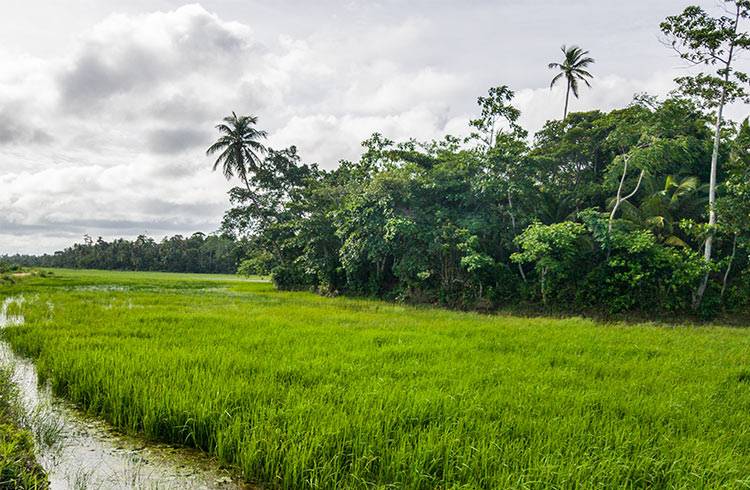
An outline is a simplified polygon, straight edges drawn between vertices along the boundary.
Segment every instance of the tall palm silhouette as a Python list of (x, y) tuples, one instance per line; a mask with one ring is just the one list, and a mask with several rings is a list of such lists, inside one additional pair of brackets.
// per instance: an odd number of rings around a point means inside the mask
[(559, 70), (560, 72), (551, 80), (550, 89), (561, 79), (565, 77), (567, 85), (564, 114), (563, 120), (567, 117), (569, 102), (569, 98), (571, 91), (577, 99), (579, 95), (579, 82), (582, 81), (589, 87), (591, 87), (589, 80), (594, 76), (585, 69), (596, 61), (593, 58), (586, 56), (590, 53), (577, 46), (572, 46), (568, 47), (564, 45), (560, 48), (564, 54), (564, 59), (562, 63), (553, 62), (548, 65), (549, 69)]
[(213, 166), (214, 171), (221, 165), (223, 173), (228, 180), (237, 175), (244, 183), (248, 190), (250, 190), (249, 176), (257, 173), (261, 164), (260, 156), (266, 152), (266, 148), (259, 140), (267, 138), (267, 132), (253, 127), (258, 121), (257, 116), (238, 116), (232, 111), (232, 115), (224, 118), (222, 123), (216, 126), (220, 134), (220, 138), (207, 149), (206, 154), (211, 155), (221, 151)]

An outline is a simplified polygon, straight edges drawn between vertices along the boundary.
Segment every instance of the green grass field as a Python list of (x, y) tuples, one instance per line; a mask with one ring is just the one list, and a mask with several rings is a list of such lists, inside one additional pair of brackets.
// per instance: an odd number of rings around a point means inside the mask
[(16, 350), (35, 359), (40, 374), (50, 381), (55, 391), (127, 432), (198, 447), (237, 467), (247, 480), (284, 488), (576, 488), (608, 487), (705, 488), (750, 486), (750, 330), (719, 327), (673, 327), (641, 325), (604, 325), (578, 318), (562, 320), (479, 315), (274, 290), (270, 284), (224, 276), (79, 271), (56, 271), (52, 278), (31, 277), (0, 288), (0, 297), (23, 294), (26, 325), (6, 329), (5, 336)]

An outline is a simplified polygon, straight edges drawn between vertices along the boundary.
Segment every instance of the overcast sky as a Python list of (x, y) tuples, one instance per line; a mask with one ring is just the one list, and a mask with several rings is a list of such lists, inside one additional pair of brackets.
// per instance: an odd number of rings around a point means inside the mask
[[(83, 233), (109, 238), (147, 233), (158, 238), (168, 234), (215, 231), (227, 206), (227, 183), (219, 173), (212, 173), (204, 151), (214, 137), (213, 126), (228, 112), (258, 115), (273, 148), (296, 144), (304, 160), (332, 169), (340, 159), (357, 159), (361, 141), (376, 130), (393, 139), (427, 139), (466, 132), (466, 121), (474, 115), (475, 99), (493, 85), (507, 84), (515, 90), (525, 126), (534, 132), (548, 119), (561, 117), (564, 87), (550, 91), (547, 63), (560, 59), (560, 44), (580, 44), (596, 58), (594, 87), (572, 102), (571, 110), (606, 109), (626, 105), (637, 91), (663, 95), (672, 88), (672, 79), (685, 71), (684, 64), (659, 42), (658, 24), (665, 16), (678, 13), (688, 4), (687, 0), (284, 0), (276, 1), (214, 0), (191, 4), (168, 0), (0, 0), (0, 254), (50, 252), (81, 240)], [(734, 106), (729, 114), (736, 119), (748, 112), (747, 106)], [(713, 11), (717, 0), (697, 1)]]

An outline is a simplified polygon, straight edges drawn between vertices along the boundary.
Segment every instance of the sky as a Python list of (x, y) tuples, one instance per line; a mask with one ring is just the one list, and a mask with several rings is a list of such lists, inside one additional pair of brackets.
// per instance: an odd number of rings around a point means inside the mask
[[(521, 123), (532, 132), (563, 113), (564, 86), (548, 89), (553, 74), (546, 65), (561, 58), (560, 45), (580, 44), (595, 58), (593, 86), (571, 102), (571, 110), (610, 109), (627, 105), (635, 93), (667, 94), (673, 87), (672, 79), (687, 73), (684, 63), (660, 42), (659, 22), (687, 7), (688, 0), (283, 0), (207, 0), (197, 4), (166, 0), (0, 0), (0, 254), (54, 252), (82, 239), (83, 235), (131, 238), (143, 233), (156, 237), (216, 231), (228, 203), (226, 192), (231, 186), (204, 154), (215, 135), (214, 126), (231, 111), (259, 116), (259, 126), (270, 133), (268, 145), (276, 149), (296, 144), (304, 161), (333, 169), (341, 159), (357, 159), (361, 141), (377, 130), (393, 140), (440, 138), (446, 134), (463, 135), (476, 111), (476, 99), (494, 85), (507, 84), (516, 92), (515, 104), (523, 112)], [(747, 105), (730, 107), (729, 116), (738, 120), (749, 112)], [(719, 0), (694, 0), (714, 12)]]

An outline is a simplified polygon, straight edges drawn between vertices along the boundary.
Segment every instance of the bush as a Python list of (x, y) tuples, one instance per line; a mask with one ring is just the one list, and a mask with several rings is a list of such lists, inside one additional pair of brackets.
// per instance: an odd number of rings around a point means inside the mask
[[(589, 277), (588, 286), (600, 305), (606, 305), (610, 313), (636, 310), (669, 312), (686, 311), (691, 308), (692, 294), (705, 272), (703, 260), (699, 254), (691, 250), (658, 243), (652, 233), (646, 229), (627, 233), (615, 232), (611, 238), (610, 256), (604, 261), (593, 276)], [(594, 276), (599, 276), (600, 281), (590, 281)]]
[(243, 260), (240, 263), (237, 270), (237, 274), (242, 276), (265, 275), (271, 274), (271, 263), (273, 259), (272, 255), (268, 252), (261, 252)]

